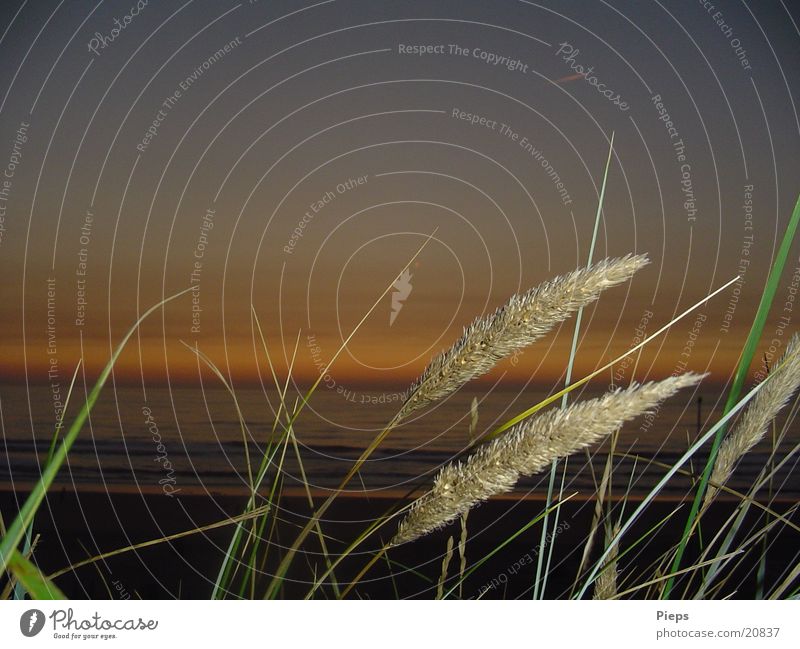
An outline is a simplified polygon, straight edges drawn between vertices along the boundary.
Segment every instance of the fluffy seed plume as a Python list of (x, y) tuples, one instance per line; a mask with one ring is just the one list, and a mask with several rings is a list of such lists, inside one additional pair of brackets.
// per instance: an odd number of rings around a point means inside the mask
[(697, 384), (703, 376), (690, 373), (642, 385), (634, 384), (623, 390), (612, 391), (599, 398), (577, 403), (565, 409), (556, 408), (518, 424), (503, 435), (482, 446), (466, 460), (453, 462), (442, 468), (429, 492), (415, 502), (398, 528), (393, 545), (413, 540), (447, 524), (479, 502), (497, 494), (510, 491), (521, 476), (534, 475), (550, 465), (554, 459), (567, 456), (609, 435), (624, 423), (650, 410), (682, 388)]
[(451, 394), (467, 382), (488, 372), (501, 360), (537, 340), (578, 309), (596, 300), (602, 291), (626, 281), (649, 261), (645, 255), (628, 255), (621, 258), (607, 259), (586, 268), (576, 270), (535, 287), (525, 293), (516, 295), (490, 315), (478, 318), (465, 328), (461, 336), (451, 348), (433, 359), (421, 375), (410, 387), (408, 397), (397, 416), (398, 422), (414, 411)]
[[(785, 351), (768, 382), (752, 400), (735, 429), (725, 438), (720, 446), (710, 481), (718, 485), (723, 485), (730, 477), (739, 459), (761, 440), (767, 432), (770, 424), (800, 386), (800, 336), (796, 333), (791, 339)], [(718, 489), (710, 485), (706, 494), (705, 502), (709, 503), (717, 493)]]

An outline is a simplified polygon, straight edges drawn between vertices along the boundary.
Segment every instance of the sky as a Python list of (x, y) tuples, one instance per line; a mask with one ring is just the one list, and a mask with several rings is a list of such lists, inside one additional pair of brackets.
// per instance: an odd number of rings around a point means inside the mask
[[(607, 256), (646, 252), (653, 262), (629, 283), (611, 290), (583, 314), (575, 372), (580, 376), (615, 357), (739, 274), (743, 277), (648, 345), (620, 379), (659, 377), (687, 369), (711, 372), (711, 380), (726, 382), (732, 372), (798, 193), (798, 8), (790, 3), (719, 2), (308, 2), (2, 2), (0, 92), (0, 274), (0, 371), (5, 382), (67, 381), (79, 361), (96, 375), (137, 317), (166, 297), (191, 289), (148, 317), (119, 358), (113, 378), (124, 383), (196, 382), (200, 350), (236, 385), (268, 375), (266, 349), (277, 370), (308, 383), (335, 358), (330, 372), (340, 384), (403, 385), (419, 374), (431, 356), (450, 345), (473, 318), (490, 313), (515, 293)], [(563, 376), (575, 326), (574, 318), (489, 377), (546, 384)], [(758, 354), (778, 355), (798, 320), (793, 301), (800, 278), (800, 244), (794, 244)], [(613, 152), (594, 250), (592, 244), (602, 176), (613, 133)]]

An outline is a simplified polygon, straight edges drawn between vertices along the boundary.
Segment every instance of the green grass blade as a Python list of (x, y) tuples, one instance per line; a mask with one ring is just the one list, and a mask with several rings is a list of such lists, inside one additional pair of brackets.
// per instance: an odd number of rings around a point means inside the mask
[(135, 331), (147, 317), (167, 303), (192, 290), (191, 287), (168, 298), (149, 308), (128, 331), (113, 353), (111, 358), (100, 374), (98, 379), (78, 414), (66, 434), (62, 443), (54, 453), (51, 461), (44, 469), (40, 478), (7, 531), (0, 544), (0, 570), (6, 569), (13, 553), (17, 548), (54, 480), (70, 449), (86, 421), (102, 390), (121, 352)]
[[(539, 551), (537, 559), (537, 569), (533, 592), (533, 599), (543, 598), (552, 559), (554, 540), (548, 551), (544, 572), (542, 575), (542, 563), (545, 550), (549, 516), (545, 516), (542, 527)], [(610, 140), (608, 154), (604, 170), (592, 237), (588, 256), (587, 267), (592, 265), (602, 212), (609, 170), (613, 152), (614, 132), (612, 132)], [(565, 379), (565, 386), (570, 386), (581, 325), (584, 306), (580, 306), (577, 313)], [(546, 503), (547, 508), (552, 501), (555, 481), (559, 459), (552, 461)], [(567, 408), (569, 393), (565, 392), (562, 397), (561, 409)], [(558, 526), (560, 509), (554, 512), (555, 519), (553, 523), (554, 528)], [(563, 477), (559, 493), (559, 500), (563, 495)], [(564, 458), (564, 466), (565, 476), (568, 459)], [(541, 582), (541, 592), (539, 587)]]
[(231, 397), (235, 408), (240, 427), (247, 471), (248, 483), (252, 495), (255, 493), (252, 465), (249, 452), (249, 432), (235, 392), (230, 384), (217, 366), (204, 352), (200, 351), (196, 341), (194, 347), (180, 339), (180, 343), (197, 356), (198, 362), (198, 372), (200, 368), (199, 361), (203, 362), (221, 382)]
[(11, 553), (8, 565), (9, 571), (17, 578), (18, 582), (34, 600), (63, 600), (67, 599), (63, 592), (45, 576), (41, 572), (33, 563), (21, 555), (15, 548)]
[[(335, 491), (323, 502), (298, 535), (281, 561), (265, 594), (265, 599), (269, 599), (275, 595), (300, 546), (314, 528), (316, 521), (320, 519), (328, 508), (356, 474), (361, 467), (389, 434), (398, 421), (396, 415), (379, 435), (378, 434), (354, 463), (344, 477)], [(292, 425), (321, 382), (324, 376), (355, 335), (362, 325), (371, 315), (380, 303), (388, 294), (400, 274), (398, 273), (392, 283), (388, 285), (381, 295), (355, 326), (322, 371), (302, 400), (297, 412), (293, 414), (291, 421)], [(418, 250), (403, 268), (409, 267), (421, 253), (438, 231), (438, 226), (426, 239)]]
[[(757, 479), (748, 492), (749, 499), (739, 503), (735, 520), (730, 525), (726, 536), (717, 553), (719, 555), (727, 553), (748, 512), (751, 505), (758, 503), (755, 499), (757, 493), (767, 483), (772, 485), (772, 480), (778, 468), (788, 461), (795, 451), (791, 451), (776, 467), (774, 460), (774, 450), (770, 460), (773, 467), (771, 471), (767, 471), (768, 466), (763, 468)], [(693, 599), (703, 599), (706, 590), (714, 580), (725, 564), (721, 562), (713, 565), (703, 579)], [(719, 536), (732, 519), (732, 516), (720, 529), (710, 543), (706, 547), (706, 551), (718, 540)], [(771, 518), (776, 518), (773, 512), (762, 510), (761, 514)], [(789, 358), (785, 358), (783, 363), (789, 362)], [(780, 366), (772, 369), (774, 373)], [(767, 501), (772, 502), (772, 496)], [(766, 559), (764, 554), (761, 559)], [(792, 524), (784, 519), (786, 523)]]
[(49, 579), (54, 579), (83, 567), (112, 557), (165, 543), (169, 543), (176, 540), (218, 529), (250, 519), (258, 517), (261, 513), (268, 509), (269, 505), (255, 509), (250, 512), (191, 529), (126, 546), (81, 560), (57, 571), (49, 575)]
[(728, 559), (740, 554), (739, 550), (726, 555), (698, 563), (683, 569), (677, 572), (655, 578), (636, 585), (617, 594), (613, 599), (619, 599), (626, 595), (631, 594), (640, 590), (657, 584), (666, 579), (673, 579), (678, 576), (709, 566), (722, 559)]
[(82, 359), (79, 359), (73, 374), (67, 394), (62, 412), (62, 416), (57, 425), (50, 443), (46, 460), (45, 465), (50, 463), (52, 461), (57, 445), (61, 429), (63, 428), (63, 419), (67, 412), (76, 381), (82, 364)]
[[(282, 467), (285, 456), (286, 445), (290, 437), (296, 449), (293, 430), (291, 426), (292, 414), (297, 408), (297, 400), (291, 410), (286, 403), (286, 399), (292, 378), (300, 340), (301, 331), (298, 331), (292, 356), (288, 366), (285, 380), (282, 387), (274, 366), (260, 321), (253, 305), (251, 305), (252, 315), (260, 336), (264, 352), (279, 398), (278, 410), (272, 427), (271, 440), (276, 431), (281, 417), (284, 412), (289, 427), (284, 439), (284, 451), (280, 465), (276, 467), (275, 476), (269, 498), (270, 502), (275, 502), (277, 492), (279, 499), (284, 480)], [(258, 524), (250, 554), (250, 563), (248, 567), (250, 579), (250, 598), (255, 600), (256, 564), (264, 536), (267, 520), (265, 515)], [(273, 517), (270, 522), (269, 536), (266, 541), (266, 549), (261, 554), (262, 567), (258, 570), (263, 573), (263, 568), (266, 564), (268, 557), (272, 535), (276, 530), (277, 517)], [(318, 533), (322, 547), (326, 547), (322, 532), (318, 525)], [(298, 461), (301, 465), (302, 482), (308, 487), (298, 452)]]
[[(70, 400), (79, 371), (82, 364), (82, 359), (79, 359), (72, 377), (68, 392), (67, 392), (61, 416), (56, 425), (50, 444), (47, 457), (45, 462), (45, 466), (51, 462), (54, 454), (63, 424), (63, 419), (68, 411)], [(23, 557), (28, 557), (31, 553), (34, 525), (33, 520), (25, 534), (25, 540), (22, 552)], [(20, 600), (24, 599), (25, 588), (20, 581), (14, 589), (14, 600)]]
[(787, 576), (783, 582), (778, 586), (775, 589), (768, 598), (768, 600), (776, 600), (781, 598), (784, 592), (786, 592), (800, 575), (800, 563), (798, 563)]
[(662, 489), (666, 484), (697, 451), (703, 445), (757, 394), (769, 380), (770, 376), (754, 388), (743, 398), (707, 432), (701, 436), (665, 474), (636, 508), (628, 520), (622, 525), (618, 534), (601, 555), (595, 564), (576, 599), (581, 599), (595, 579), (605, 560), (613, 548)]
[(476, 562), (472, 566), (447, 592), (444, 596), (445, 598), (449, 597), (479, 568), (491, 558), (555, 509), (559, 508), (566, 502), (575, 496), (577, 492), (564, 499), (553, 504), (524, 525)]
[(488, 441), (496, 437), (520, 422), (528, 418), (568, 393), (608, 370), (628, 356), (640, 349), (666, 331), (676, 323), (739, 280), (739, 275), (687, 309), (639, 343), (602, 367), (596, 370), (510, 419), (495, 429), (477, 439), (476, 444)]
[[(738, 400), (760, 339), (795, 236), (800, 218), (800, 196), (799, 196), (769, 276), (739, 362), (723, 413), (727, 413)], [(670, 572), (677, 573), (698, 514), (726, 427), (722, 426), (718, 430), (698, 486)], [(668, 582), (664, 590), (663, 598), (668, 599), (674, 584), (674, 576)]]
[[(232, 399), (240, 426), (250, 493), (246, 512), (255, 507), (256, 493), (263, 475), (259, 471), (259, 478), (254, 480), (249, 450), (249, 433), (235, 392), (221, 371), (212, 360), (195, 345), (194, 347), (181, 340), (182, 344), (197, 357), (199, 371), (201, 361), (207, 366), (222, 384)], [(212, 599), (217, 599), (222, 589), (224, 578), (227, 578), (230, 568), (230, 561), (238, 549), (239, 533), (243, 527), (240, 522), (236, 527), (235, 533), (224, 559), (212, 592)]]

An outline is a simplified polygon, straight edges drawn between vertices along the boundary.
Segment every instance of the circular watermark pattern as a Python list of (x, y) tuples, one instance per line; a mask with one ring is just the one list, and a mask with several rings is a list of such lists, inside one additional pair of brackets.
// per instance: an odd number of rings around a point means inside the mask
[[(683, 526), (697, 491), (712, 441), (684, 455), (721, 420), (744, 349), (750, 365), (737, 381), (743, 395), (770, 377), (793, 344), (800, 255), (792, 235), (800, 125), (796, 104), (798, 11), (791, 3), (535, 4), (346, 2), (335, 0), (285, 7), (261, 2), (131, 3), (4, 3), (0, 50), (6, 63), (0, 105), (0, 266), (2, 277), (0, 421), (5, 461), (0, 464), (3, 551), (15, 549), (71, 598), (421, 597), (466, 598), (585, 596), (634, 578), (630, 567), (654, 565), (657, 579), (688, 566), (663, 560), (675, 542), (655, 532), (637, 546), (625, 526), (640, 502), (647, 527)], [(687, 372), (708, 374), (700, 385), (666, 400), (550, 468), (507, 485), (496, 475), (475, 478), (473, 496), (489, 483), (505, 489), (462, 518), (414, 542), (390, 546), (402, 516), (445, 466), (452, 476), (483, 445), (542, 404), (554, 409)], [(760, 561), (703, 569), (709, 583), (698, 587), (691, 570), (680, 573), (681, 592), (703, 596), (764, 596), (781, 588), (797, 558), (782, 535), (795, 532), (797, 426), (789, 406), (739, 463), (717, 498), (760, 503), (774, 530), (746, 511), (733, 522), (720, 506), (701, 509), (710, 531), (737, 529)], [(547, 296), (553, 279), (628, 254), (647, 255), (650, 264), (583, 303), (573, 295)], [(19, 618), (23, 636), (41, 632), (46, 616), (33, 608)], [(7, 572), (0, 591), (22, 600), (27, 587)], [(29, 496), (36, 514), (13, 525)], [(559, 390), (589, 375), (592, 379), (565, 396)], [(586, 580), (603, 569), (602, 589)]]

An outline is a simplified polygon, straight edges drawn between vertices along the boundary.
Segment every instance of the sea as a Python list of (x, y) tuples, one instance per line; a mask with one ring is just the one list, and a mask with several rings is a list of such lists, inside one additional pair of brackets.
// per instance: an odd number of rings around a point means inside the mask
[[(285, 494), (323, 494), (335, 488), (355, 460), (398, 411), (402, 392), (321, 384), (304, 405), (309, 385), (289, 385), (283, 398), (277, 390), (255, 386), (235, 387), (234, 395), (210, 380), (208, 384), (175, 387), (107, 386), (74, 443), (54, 487), (78, 491), (135, 492), (168, 496), (214, 494), (246, 494), (265, 457), (267, 466), (262, 492), (279, 476)], [(546, 398), (553, 390), (538, 387), (510, 388), (481, 383), (464, 389), (434, 407), (419, 411), (392, 430), (349, 484), (346, 495), (373, 498), (408, 496), (430, 484), (441, 466), (467, 454), (476, 439)], [(608, 461), (613, 468), (611, 492), (637, 499), (648, 493), (696, 440), (720, 418), (724, 394), (719, 390), (702, 386), (694, 393), (686, 391), (666, 402), (658, 411), (625, 425), (612, 445), (610, 441), (579, 451), (557, 466), (555, 487), (579, 499), (592, 499)], [(40, 477), (57, 424), (58, 404), (49, 385), (0, 385), (0, 488), (24, 492)], [(796, 501), (800, 495), (800, 476), (794, 451), (800, 440), (800, 424), (787, 418), (791, 403), (762, 442), (741, 461), (729, 487), (746, 492), (766, 471), (783, 462), (762, 489), (764, 497)], [(692, 475), (700, 473), (710, 447), (710, 442), (693, 455), (659, 493), (659, 499), (683, 499), (692, 489)], [(544, 498), (552, 475), (547, 471), (520, 481), (512, 498)], [(85, 392), (72, 395), (61, 436), (76, 413)], [(570, 394), (570, 402), (597, 397), (607, 387), (594, 387)], [(291, 435), (285, 435), (289, 420), (286, 409), (300, 412), (291, 421)], [(773, 439), (786, 430), (778, 447)], [(547, 407), (561, 407), (561, 399)]]

